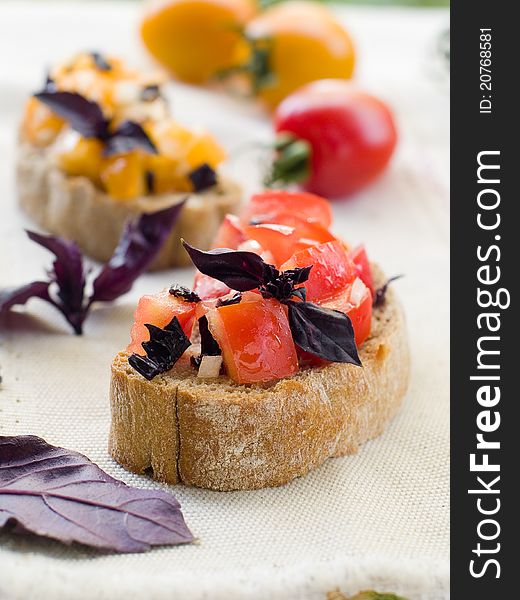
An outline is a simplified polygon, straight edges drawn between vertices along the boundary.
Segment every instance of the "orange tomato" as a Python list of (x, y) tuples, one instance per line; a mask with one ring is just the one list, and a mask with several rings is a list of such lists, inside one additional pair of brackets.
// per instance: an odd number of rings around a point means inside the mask
[(65, 131), (61, 134), (52, 150), (57, 166), (68, 175), (73, 176), (85, 176), (98, 184), (100, 175), (100, 169), (103, 161), (102, 156), (103, 145), (101, 141), (93, 138), (82, 138), (79, 133), (69, 129)]
[(58, 117), (46, 106), (34, 97), (31, 97), (26, 103), (21, 125), (20, 132), (21, 138), (38, 147), (43, 147), (52, 143), (60, 132), (65, 124), (64, 120)]
[(240, 32), (248, 20), (252, 18), (256, 11), (255, 0), (165, 0), (161, 2), (149, 2), (142, 20), (140, 32), (143, 41), (150, 53), (179, 79), (193, 83), (202, 83), (219, 72), (233, 66), (244, 52), (245, 44)]
[(245, 28), (245, 35), (252, 47), (251, 73), (253, 86), (268, 106), (274, 107), (284, 98), (302, 85), (315, 80), (329, 78), (349, 79), (353, 73), (355, 61), (354, 45), (348, 33), (327, 8), (319, 4), (311, 2), (293, 1), (275, 5), (250, 21)]
[(100, 174), (101, 181), (106, 192), (115, 199), (122, 200), (128, 200), (147, 193), (143, 161), (143, 154), (138, 151), (133, 151), (129, 153), (117, 155), (104, 159)]

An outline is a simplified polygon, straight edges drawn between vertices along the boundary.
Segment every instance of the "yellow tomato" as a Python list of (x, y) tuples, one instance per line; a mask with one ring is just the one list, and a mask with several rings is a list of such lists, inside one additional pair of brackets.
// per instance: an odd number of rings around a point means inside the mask
[(53, 142), (63, 127), (65, 123), (62, 119), (58, 117), (46, 106), (34, 97), (31, 97), (26, 103), (21, 125), (20, 130), (21, 139), (27, 141), (36, 146), (43, 147), (48, 145)]
[(211, 134), (203, 130), (191, 130), (170, 119), (150, 126), (150, 133), (161, 154), (176, 160), (179, 165), (184, 164), (186, 171), (190, 171), (206, 163), (214, 169), (227, 157), (223, 149)]
[(235, 65), (238, 57), (243, 53), (245, 44), (240, 32), (241, 28), (255, 15), (256, 7), (254, 0), (164, 0), (160, 2), (150, 2), (141, 23), (141, 36), (145, 45), (154, 57), (180, 79), (193, 83), (202, 83), (219, 72)]
[(294, 90), (311, 81), (330, 78), (349, 79), (353, 73), (355, 61), (354, 47), (350, 36), (327, 8), (316, 3), (295, 1), (275, 5), (249, 22), (245, 29), (245, 34), (251, 45), (250, 74), (253, 86), (258, 94), (270, 107), (274, 107)]
[(57, 166), (63, 171), (69, 175), (74, 176), (84, 176), (89, 178), (95, 182), (99, 182), (99, 172), (102, 162), (102, 155), (103, 143), (96, 139), (84, 138), (77, 133), (71, 130), (66, 130), (60, 137), (53, 149), (53, 153)]
[(147, 170), (152, 174), (153, 180), (153, 193), (157, 194), (161, 194), (173, 192), (188, 192), (192, 190), (191, 183), (186, 176), (180, 172), (178, 161), (170, 157), (163, 155), (148, 155), (147, 160)]
[(144, 157), (142, 153), (138, 151), (133, 151), (126, 154), (122, 154), (104, 159), (100, 172), (101, 182), (108, 195), (119, 200), (127, 200), (147, 194), (144, 165)]

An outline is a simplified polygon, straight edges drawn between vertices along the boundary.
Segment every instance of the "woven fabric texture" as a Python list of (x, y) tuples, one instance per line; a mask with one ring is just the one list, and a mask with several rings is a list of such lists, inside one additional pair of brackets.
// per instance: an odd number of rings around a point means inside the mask
[[(232, 598), (325, 600), (327, 592), (339, 588), (346, 594), (370, 587), (401, 593), (414, 600), (441, 600), (448, 598), (449, 506), (449, 343), (448, 102), (443, 76), (434, 59), (436, 37), (448, 23), (447, 12), (342, 8), (338, 13), (353, 33), (359, 48), (358, 80), (383, 97), (395, 108), (401, 139), (397, 154), (387, 174), (352, 203), (335, 204), (335, 231), (354, 244), (364, 240), (371, 258), (381, 264), (388, 274), (406, 274), (395, 286), (406, 310), (413, 360), (411, 387), (400, 412), (380, 438), (365, 445), (356, 456), (330, 460), (312, 474), (281, 488), (239, 493), (219, 493), (178, 486), (171, 489), (180, 500), (187, 521), (199, 542), (188, 547), (160, 548), (143, 555), (104, 555), (51, 542), (0, 535), (0, 600), (114, 600)], [(110, 474), (136, 486), (153, 487), (159, 484), (121, 469), (107, 454), (109, 365), (114, 354), (127, 344), (132, 315), (138, 296), (174, 282), (189, 283), (193, 273), (188, 269), (143, 276), (132, 292), (113, 305), (95, 308), (81, 339), (71, 334), (59, 316), (38, 300), (4, 320), (0, 334), (0, 359), (3, 381), (0, 391), (0, 435), (37, 434), (52, 443), (83, 452)], [(51, 257), (26, 239), (22, 229), (31, 223), (17, 210), (13, 177), (16, 125), (24, 98), (37, 87), (48, 63), (82, 47), (115, 52), (137, 62), (145, 60), (136, 45), (137, 3), (48, 3), (4, 2), (0, 8), (0, 54), (12, 60), (2, 62), (0, 77), (0, 288), (39, 278)], [(260, 111), (242, 101), (177, 84), (170, 89), (177, 117), (189, 124), (204, 123), (226, 144), (232, 156), (227, 168), (249, 191), (259, 187), (258, 157), (236, 152), (245, 142), (269, 139), (270, 125)], [(18, 44), (22, 23), (27, 44)]]

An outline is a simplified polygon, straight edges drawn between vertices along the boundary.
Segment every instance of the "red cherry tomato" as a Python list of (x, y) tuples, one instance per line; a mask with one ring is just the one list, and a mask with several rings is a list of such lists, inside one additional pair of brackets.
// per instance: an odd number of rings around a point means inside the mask
[(152, 295), (146, 295), (140, 298), (134, 317), (134, 323), (131, 332), (131, 342), (127, 349), (128, 352), (144, 355), (145, 353), (141, 345), (145, 341), (149, 340), (150, 336), (145, 324), (151, 324), (163, 328), (176, 316), (186, 335), (190, 336), (192, 332), (195, 316), (195, 303), (186, 302), (170, 294), (168, 290), (163, 290), (162, 292)]
[(357, 271), (355, 265), (349, 257), (342, 243), (338, 241), (333, 241), (313, 246), (295, 253), (280, 269), (284, 270), (313, 265), (308, 279), (304, 285), (307, 291), (307, 301), (323, 301), (336, 295), (357, 277)]
[[(385, 168), (394, 150), (396, 142), (396, 130), (392, 114), (385, 104), (373, 96), (355, 89), (350, 83), (340, 80), (322, 80), (308, 84), (287, 97), (278, 107), (275, 114), (275, 128), (278, 133), (290, 134), (297, 140), (307, 140), (310, 154), (306, 160), (310, 176), (301, 184), (306, 190), (331, 198), (345, 197), (361, 189), (377, 177)], [(302, 164), (298, 168), (301, 182)], [(291, 181), (289, 172), (285, 181)]]
[(263, 298), (258, 294), (243, 294), (243, 300), (238, 304), (223, 306), (207, 313), (208, 324), (211, 332), (219, 344), (228, 374), (234, 381), (241, 384), (272, 380), (290, 376), (298, 372), (298, 360), (285, 309), (278, 301)]
[(360, 245), (350, 252), (350, 257), (356, 266), (358, 274), (360, 278), (370, 290), (373, 297), (374, 295), (374, 286), (372, 273), (370, 264), (364, 245)]
[(328, 201), (318, 196), (308, 193), (298, 193), (275, 190), (254, 195), (249, 203), (241, 214), (241, 220), (244, 225), (249, 225), (253, 221), (272, 223), (284, 223), (278, 217), (283, 214), (293, 214), (304, 220), (311, 219), (326, 228), (330, 227), (332, 220), (332, 212)]

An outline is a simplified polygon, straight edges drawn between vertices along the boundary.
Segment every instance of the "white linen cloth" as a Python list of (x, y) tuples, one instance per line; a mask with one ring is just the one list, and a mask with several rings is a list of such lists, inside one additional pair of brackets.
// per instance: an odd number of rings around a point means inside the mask
[[(178, 486), (171, 488), (182, 504), (186, 520), (199, 542), (191, 546), (157, 549), (142, 555), (104, 555), (51, 542), (0, 535), (0, 600), (5, 600), (222, 599), (325, 599), (327, 592), (339, 587), (347, 595), (369, 587), (400, 593), (414, 600), (442, 600), (448, 598), (449, 507), (449, 334), (448, 109), (447, 84), (433, 57), (437, 36), (449, 24), (447, 11), (344, 7), (336, 10), (354, 36), (359, 52), (357, 82), (387, 100), (396, 112), (400, 135), (399, 148), (389, 170), (378, 182), (349, 203), (335, 203), (335, 230), (352, 243), (365, 241), (370, 257), (381, 264), (388, 274), (403, 273), (407, 276), (395, 285), (407, 312), (413, 360), (412, 383), (401, 411), (380, 438), (365, 445), (356, 456), (331, 460), (308, 476), (277, 489), (235, 493), (219, 493)], [(193, 273), (188, 269), (148, 275), (114, 305), (96, 307), (86, 325), (84, 337), (74, 337), (58, 314), (36, 300), (4, 322), (0, 345), (3, 382), (0, 392), (0, 435), (36, 434), (55, 444), (81, 451), (114, 476), (139, 487), (153, 487), (159, 484), (124, 471), (107, 454), (109, 364), (114, 354), (127, 343), (133, 310), (139, 296), (175, 282), (188, 283)], [(13, 175), (16, 126), (25, 97), (40, 86), (46, 66), (82, 48), (117, 53), (137, 64), (147, 61), (137, 39), (138, 2), (11, 2), (0, 3), (0, 288), (40, 278), (51, 257), (26, 238), (22, 228), (32, 225), (17, 209)], [(176, 116), (184, 123), (207, 125), (232, 152), (250, 141), (269, 139), (270, 124), (263, 112), (251, 104), (210, 91), (177, 84), (170, 87)], [(257, 157), (243, 153), (228, 164), (228, 170), (250, 190), (260, 187)]]

